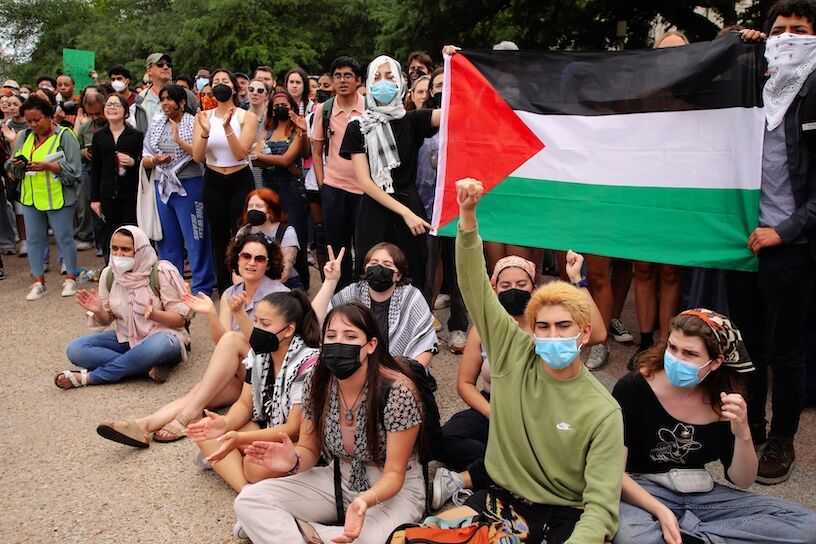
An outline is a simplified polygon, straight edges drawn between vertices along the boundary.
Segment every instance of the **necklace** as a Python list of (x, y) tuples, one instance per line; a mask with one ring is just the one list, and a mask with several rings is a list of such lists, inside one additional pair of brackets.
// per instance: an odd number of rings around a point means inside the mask
[(345, 410), (345, 415), (344, 417), (347, 422), (351, 423), (354, 418), (354, 412), (361, 397), (362, 393), (365, 388), (365, 384), (360, 390), (354, 403), (350, 408), (343, 395), (342, 390), (338, 383), (337, 387)]

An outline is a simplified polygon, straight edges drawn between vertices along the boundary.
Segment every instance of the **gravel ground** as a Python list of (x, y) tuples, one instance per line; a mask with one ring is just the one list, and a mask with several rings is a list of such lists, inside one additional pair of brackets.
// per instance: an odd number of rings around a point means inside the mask
[[(180, 542), (225, 543), (240, 542), (232, 537), (234, 492), (212, 472), (199, 470), (192, 462), (197, 448), (187, 439), (171, 444), (152, 443), (147, 450), (138, 450), (103, 440), (94, 431), (100, 421), (142, 416), (188, 390), (203, 373), (213, 347), (204, 319), (194, 320), (191, 329), (194, 348), (188, 361), (177, 366), (166, 384), (156, 384), (145, 377), (113, 385), (60, 391), (53, 384), (53, 374), (71, 367), (63, 353), (67, 341), (87, 333), (81, 308), (71, 299), (60, 297), (61, 277), (53, 271), (46, 276), (51, 291), (40, 301), (28, 302), (24, 299), (30, 283), (27, 261), (13, 256), (4, 258), (8, 278), (0, 284), (0, 307), (4, 308), (5, 323), (0, 350), (0, 358), (6, 370), (6, 379), (0, 385), (2, 427), (7, 430), (0, 435), (0, 448), (8, 453), (21, 450), (1, 463), (0, 474), (3, 484), (0, 496), (0, 543), (56, 542), (61, 543), (149, 543)], [(448, 331), (440, 332), (440, 354), (433, 359), (433, 372), (441, 385), (437, 397), (444, 420), (464, 406), (454, 391), (458, 358), (447, 351)], [(787, 485), (757, 489), (816, 506), (811, 490), (816, 478), (811, 468), (799, 468)], [(612, 362), (597, 375), (609, 388), (625, 371), (625, 363), (634, 348), (612, 343)], [(99, 266), (91, 251), (80, 253), (80, 266)], [(626, 323), (635, 324), (631, 299), (623, 316)], [(445, 324), (446, 311), (436, 312)]]

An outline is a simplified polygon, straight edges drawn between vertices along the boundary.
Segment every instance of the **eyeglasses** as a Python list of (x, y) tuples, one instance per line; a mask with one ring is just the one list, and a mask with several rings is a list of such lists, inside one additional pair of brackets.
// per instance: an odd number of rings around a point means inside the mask
[(332, 79), (336, 81), (344, 80), (349, 81), (356, 79), (357, 76), (353, 73), (335, 73), (332, 75)]
[(161, 60), (157, 62), (154, 65), (159, 68), (172, 67), (172, 65), (170, 62)]
[(121, 104), (117, 103), (106, 103), (105, 106), (106, 109), (123, 109), (123, 107)]
[(253, 255), (247, 252), (239, 252), (239, 258), (246, 261), (250, 261), (254, 260), (255, 263), (261, 264), (266, 263), (268, 259), (267, 256), (261, 255)]
[(264, 94), (267, 92), (267, 88), (263, 87), (258, 88), (250, 86), (247, 89), (249, 93)]

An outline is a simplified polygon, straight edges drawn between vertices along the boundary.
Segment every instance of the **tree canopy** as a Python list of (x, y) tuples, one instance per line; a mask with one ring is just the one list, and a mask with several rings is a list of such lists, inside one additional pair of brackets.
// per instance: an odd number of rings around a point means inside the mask
[(690, 2), (679, 0), (378, 0), (302, 0), (295, 2), (280, 0), (0, 0), (0, 19), (4, 36), (0, 73), (23, 82), (33, 82), (38, 75), (61, 73), (63, 47), (95, 51), (97, 70), (101, 73), (113, 65), (125, 65), (138, 77), (144, 72), (144, 58), (151, 52), (166, 52), (173, 57), (175, 74), (194, 74), (199, 67), (222, 67), (248, 72), (260, 64), (271, 65), (278, 73), (299, 65), (311, 73), (322, 73), (337, 55), (350, 54), (362, 63), (383, 52), (403, 61), (411, 50), (427, 50), (438, 62), (442, 45), (452, 43), (468, 48), (487, 48), (502, 40), (512, 40), (523, 48), (548, 49), (605, 49), (617, 44), (617, 21), (627, 21), (626, 47), (648, 47), (650, 30), (657, 19), (685, 31), (692, 41), (712, 39), (721, 28), (698, 11), (711, 10), (727, 25), (741, 23), (758, 28), (772, 0), (754, 0), (740, 13), (734, 1), (713, 0)]

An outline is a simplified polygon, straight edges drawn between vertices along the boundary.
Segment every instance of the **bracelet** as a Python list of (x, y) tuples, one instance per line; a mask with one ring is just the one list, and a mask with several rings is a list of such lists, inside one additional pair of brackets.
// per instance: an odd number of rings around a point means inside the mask
[(296, 460), (294, 465), (288, 472), (287, 470), (288, 474), (293, 475), (298, 473), (300, 468), (300, 463), (301, 459), (299, 455), (295, 452)]
[(374, 488), (372, 488), (367, 491), (374, 495), (375, 499), (375, 505), (379, 505), (380, 503), (380, 502), (376, 493), (373, 489)]
[(209, 138), (209, 134), (206, 135), (202, 134), (201, 137), (203, 139), (207, 139)]
[(234, 131), (229, 132), (231, 133), (226, 133), (225, 131), (225, 136), (228, 137), (234, 135)]
[(577, 282), (571, 282), (571, 285), (577, 288), (588, 288), (589, 283), (587, 278), (582, 276)]

